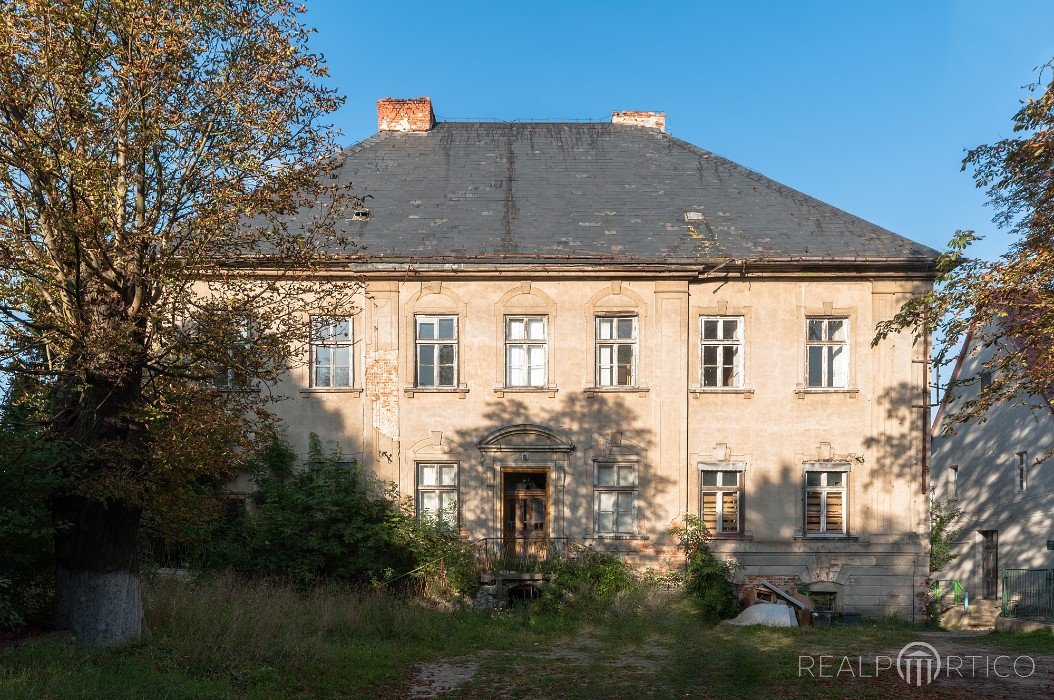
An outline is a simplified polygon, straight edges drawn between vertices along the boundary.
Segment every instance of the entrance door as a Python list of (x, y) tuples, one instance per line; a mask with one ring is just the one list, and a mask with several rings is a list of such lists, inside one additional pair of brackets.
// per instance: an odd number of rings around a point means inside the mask
[(982, 597), (986, 599), (993, 599), (998, 598), (999, 577), (998, 572), (998, 531), (994, 530), (980, 531), (983, 537), (982, 556)]
[(510, 558), (522, 558), (526, 557), (541, 558), (545, 556), (549, 531), (548, 512), (547, 471), (522, 471), (518, 470), (503, 473), (503, 535), (505, 555)]

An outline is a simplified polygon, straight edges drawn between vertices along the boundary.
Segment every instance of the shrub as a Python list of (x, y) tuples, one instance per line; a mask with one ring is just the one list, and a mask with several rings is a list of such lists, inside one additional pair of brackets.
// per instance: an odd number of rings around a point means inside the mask
[(684, 525), (678, 532), (681, 548), (685, 551), (686, 565), (684, 580), (685, 590), (695, 601), (705, 616), (714, 619), (724, 619), (733, 617), (740, 611), (741, 607), (733, 581), (736, 565), (730, 561), (720, 561), (714, 555), (709, 546), (711, 538), (708, 529), (698, 516), (686, 515), (684, 519)]
[(0, 458), (0, 631), (19, 629), (28, 623), (45, 621), (49, 615), (54, 588), (54, 529), (47, 503), (56, 483), (41, 463), (49, 460), (50, 451), (40, 444), (34, 431), (13, 426), (8, 422), (9, 414), (0, 422), (0, 436), (6, 448)]
[(585, 609), (598, 609), (608, 606), (620, 595), (632, 590), (637, 585), (627, 564), (615, 555), (586, 546), (570, 545), (566, 555), (552, 561), (546, 568), (551, 578), (543, 593), (544, 602), (561, 607), (575, 606)]
[(952, 550), (965, 531), (964, 527), (956, 527), (952, 524), (963, 515), (964, 511), (956, 506), (956, 500), (952, 499), (945, 500), (933, 499), (930, 505), (930, 520), (931, 524), (929, 570), (931, 574), (943, 571), (958, 556)]
[(279, 434), (275, 434), (248, 467), (257, 489), (250, 495), (252, 507), (247, 514), (215, 522), (199, 540), (197, 560), (206, 569), (231, 569), (249, 576), (285, 580), (301, 586), (323, 581), (419, 583), (430, 595), (443, 596), (463, 591), (475, 583), (471, 554), (456, 536), (431, 523), (414, 520), (407, 503), (399, 504), (393, 487), (368, 478), (357, 463), (342, 460), (339, 451), (324, 455), (317, 436), (312, 435), (309, 459), (304, 468), (296, 468), (296, 454)]

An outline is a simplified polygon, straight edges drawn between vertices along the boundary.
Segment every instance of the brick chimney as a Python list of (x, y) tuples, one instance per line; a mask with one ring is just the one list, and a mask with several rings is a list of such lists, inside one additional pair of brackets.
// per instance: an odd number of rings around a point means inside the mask
[(657, 112), (630, 110), (624, 111), (612, 111), (612, 123), (621, 125), (646, 127), (656, 129), (664, 133), (666, 114), (663, 112)]
[(420, 97), (411, 99), (384, 98), (377, 102), (378, 125), (379, 131), (421, 132), (429, 131), (435, 125), (435, 120), (430, 97)]

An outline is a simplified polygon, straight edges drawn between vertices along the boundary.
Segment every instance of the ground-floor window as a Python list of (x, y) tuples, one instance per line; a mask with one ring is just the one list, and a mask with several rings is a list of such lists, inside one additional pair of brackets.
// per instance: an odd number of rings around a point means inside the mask
[(454, 463), (417, 463), (417, 514), (419, 519), (432, 521), (442, 526), (454, 529), (458, 528), (458, 509), (457, 504), (458, 482), (458, 465)]
[(637, 506), (638, 486), (637, 465), (630, 463), (598, 463), (595, 468), (595, 485), (594, 489), (595, 513), (595, 531), (599, 534), (635, 534), (637, 525)]
[(718, 465), (707, 465), (702, 468), (700, 475), (701, 490), (700, 503), (700, 516), (711, 535), (735, 535), (742, 532), (741, 504), (742, 500), (742, 470), (729, 468)]
[(805, 473), (805, 533), (815, 535), (831, 535), (846, 534), (847, 530), (848, 473), (844, 471), (816, 471), (810, 470)]

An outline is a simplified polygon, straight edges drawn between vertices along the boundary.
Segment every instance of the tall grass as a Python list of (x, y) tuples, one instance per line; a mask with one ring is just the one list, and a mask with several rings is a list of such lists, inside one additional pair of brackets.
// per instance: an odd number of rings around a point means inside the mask
[(188, 667), (215, 670), (217, 666), (236, 667), (247, 663), (278, 662), (295, 671), (305, 670), (332, 655), (334, 645), (368, 639), (377, 642), (411, 642), (445, 637), (450, 631), (451, 613), (443, 613), (380, 589), (331, 584), (303, 590), (263, 581), (248, 581), (229, 574), (190, 581), (161, 580), (147, 592), (147, 622), (158, 642), (173, 650)]

